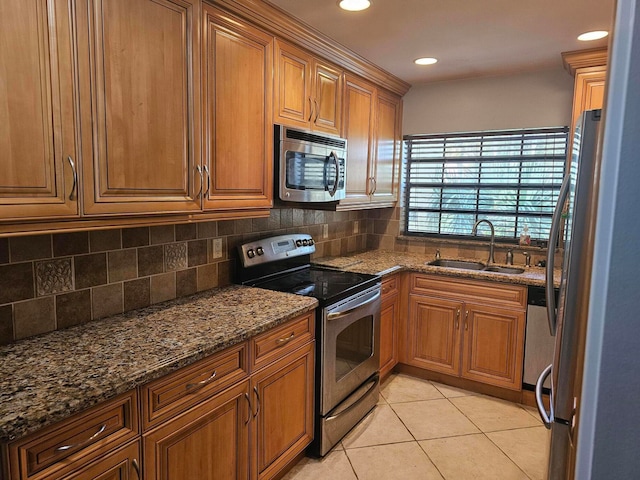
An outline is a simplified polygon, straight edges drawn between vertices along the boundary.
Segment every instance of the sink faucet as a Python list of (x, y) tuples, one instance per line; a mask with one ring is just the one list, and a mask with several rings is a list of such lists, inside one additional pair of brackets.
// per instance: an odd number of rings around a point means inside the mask
[(491, 232), (490, 248), (489, 253), (488, 263), (491, 264), (495, 263), (494, 255), (495, 239), (495, 231), (494, 226), (491, 221), (485, 219), (481, 219), (476, 222), (473, 227), (472, 231), (472, 235), (476, 236), (477, 232), (477, 228), (480, 223), (485, 222), (489, 225)]

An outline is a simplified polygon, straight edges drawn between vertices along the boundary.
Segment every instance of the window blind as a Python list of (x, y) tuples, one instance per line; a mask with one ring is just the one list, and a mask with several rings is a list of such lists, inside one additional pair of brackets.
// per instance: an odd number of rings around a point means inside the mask
[(517, 239), (526, 224), (532, 239), (546, 240), (549, 234), (551, 219), (565, 171), (568, 127), (462, 133), (439, 135), (409, 135), (404, 137), (406, 165), (405, 235), (433, 235), (457, 237), (469, 237), (475, 221), (486, 218), (494, 224), (497, 238), (512, 240)]

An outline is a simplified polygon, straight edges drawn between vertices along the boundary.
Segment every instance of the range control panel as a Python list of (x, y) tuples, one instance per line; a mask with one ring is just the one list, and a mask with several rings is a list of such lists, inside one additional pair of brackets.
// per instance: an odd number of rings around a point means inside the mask
[(289, 234), (278, 236), (270, 237), (246, 243), (238, 247), (241, 260), (244, 267), (249, 267), (297, 256), (311, 254), (315, 252), (315, 243), (312, 237), (307, 234)]

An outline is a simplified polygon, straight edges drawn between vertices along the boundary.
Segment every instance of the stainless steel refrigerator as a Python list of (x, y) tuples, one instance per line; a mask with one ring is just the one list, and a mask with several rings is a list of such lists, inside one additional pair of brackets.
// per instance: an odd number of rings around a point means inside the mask
[[(575, 458), (575, 442), (580, 399), (580, 394), (591, 268), (600, 158), (598, 150), (601, 119), (601, 110), (591, 110), (583, 113), (576, 125), (573, 140), (571, 162), (561, 188), (559, 197), (553, 217), (548, 247), (546, 292), (547, 312), (551, 334), (555, 336), (555, 347), (553, 363), (542, 372), (536, 384), (536, 399), (540, 414), (546, 427), (551, 429), (551, 443), (549, 463), (549, 480), (569, 478)], [(563, 252), (561, 280), (557, 305), (554, 296), (553, 273), (555, 254), (558, 245)], [(545, 409), (542, 397), (543, 385), (547, 377), (551, 377), (550, 412)]]

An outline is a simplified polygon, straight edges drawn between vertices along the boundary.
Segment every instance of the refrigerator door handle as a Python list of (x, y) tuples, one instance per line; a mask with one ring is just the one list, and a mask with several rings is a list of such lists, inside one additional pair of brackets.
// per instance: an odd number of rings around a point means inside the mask
[(548, 414), (543, 403), (542, 392), (544, 382), (551, 373), (553, 364), (548, 365), (540, 375), (536, 383), (535, 390), (535, 398), (539, 414), (546, 428), (551, 430), (551, 425), (554, 421), (553, 404), (552, 392), (551, 394), (550, 403), (550, 411)]
[(563, 218), (562, 211), (568, 195), (570, 186), (570, 174), (567, 174), (564, 179), (560, 190), (558, 200), (553, 214), (548, 245), (547, 258), (545, 274), (545, 285), (548, 323), (551, 335), (555, 335), (557, 324), (555, 298), (553, 280), (554, 260), (560, 227)]

